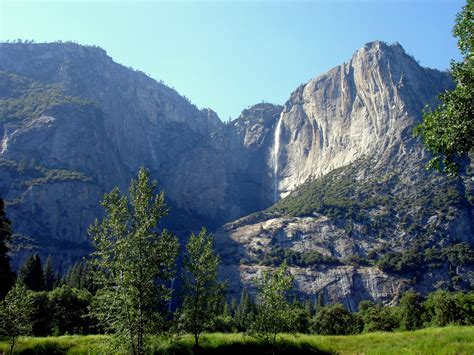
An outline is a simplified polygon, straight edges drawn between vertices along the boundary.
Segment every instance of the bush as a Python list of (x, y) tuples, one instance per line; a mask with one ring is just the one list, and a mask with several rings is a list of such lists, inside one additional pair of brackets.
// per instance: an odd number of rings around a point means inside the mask
[(334, 305), (326, 306), (319, 309), (312, 321), (312, 330), (317, 333), (324, 335), (343, 335), (360, 333), (363, 328), (363, 323), (359, 316), (346, 310), (342, 304), (336, 304)]
[(402, 297), (400, 301), (399, 313), (400, 321), (400, 327), (405, 330), (412, 330), (421, 328), (423, 324), (424, 307), (423, 306), (423, 299), (420, 294), (413, 292), (406, 292)]
[(435, 326), (445, 326), (449, 324), (470, 325), (474, 324), (474, 292), (464, 293), (452, 293), (445, 291), (437, 291), (429, 295), (425, 303), (426, 313), (426, 320), (428, 324)]
[(80, 290), (66, 286), (62, 286), (51, 291), (48, 296), (51, 307), (52, 321), (52, 330), (54, 335), (73, 334), (87, 334), (92, 325), (90, 320), (87, 317), (89, 304), (90, 305), (92, 296), (87, 290)]
[(399, 321), (398, 316), (396, 313), (396, 309), (391, 307), (383, 307), (379, 305), (374, 305), (370, 306), (366, 303), (365, 307), (358, 312), (359, 315), (363, 321), (364, 325), (364, 332), (385, 331), (392, 331), (399, 327)]

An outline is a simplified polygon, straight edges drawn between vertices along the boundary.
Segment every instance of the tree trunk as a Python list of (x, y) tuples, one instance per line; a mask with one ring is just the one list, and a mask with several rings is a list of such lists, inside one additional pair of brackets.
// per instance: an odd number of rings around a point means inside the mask
[(15, 343), (15, 336), (13, 336), (11, 340), (10, 354), (13, 354)]

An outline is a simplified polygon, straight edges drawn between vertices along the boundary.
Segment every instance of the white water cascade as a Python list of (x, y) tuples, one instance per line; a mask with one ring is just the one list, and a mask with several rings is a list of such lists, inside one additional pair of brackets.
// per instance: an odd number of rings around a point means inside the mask
[(0, 154), (4, 154), (6, 151), (8, 147), (9, 135), (8, 137), (7, 132), (5, 132), (5, 134), (1, 142), (0, 150)]
[(279, 157), (280, 146), (281, 132), (281, 128), (283, 115), (283, 111), (278, 120), (275, 131), (274, 135), (273, 158), (273, 176), (274, 182), (273, 180), (274, 186), (274, 201), (275, 203), (278, 199), (278, 187)]

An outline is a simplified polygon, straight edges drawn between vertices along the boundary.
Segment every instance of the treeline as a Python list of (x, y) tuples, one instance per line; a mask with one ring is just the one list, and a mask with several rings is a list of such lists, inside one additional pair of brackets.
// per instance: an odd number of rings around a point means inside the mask
[[(431, 293), (424, 297), (418, 293), (411, 291), (404, 293), (397, 306), (383, 306), (367, 300), (360, 302), (358, 312), (349, 312), (343, 304), (324, 304), (321, 296), (315, 300), (298, 300), (292, 292), (291, 284), (280, 289), (285, 296), (282, 302), (287, 303), (285, 321), (275, 325), (275, 333), (288, 332), (310, 333), (328, 335), (343, 335), (377, 331), (413, 330), (431, 326), (462, 325), (474, 325), (474, 292), (450, 292), (442, 290)], [(32, 255), (19, 270), (17, 282), (24, 293), (29, 310), (28, 322), (32, 327), (23, 335), (43, 336), (54, 335), (104, 333), (104, 329), (91, 311), (98, 295), (92, 281), (93, 277), (86, 263), (75, 263), (62, 278), (51, 273), (50, 257), (42, 269), (39, 255)], [(244, 288), (239, 299), (233, 298), (227, 300), (223, 291), (210, 308), (213, 316), (205, 321), (202, 331), (231, 333), (240, 332), (250, 333), (255, 331), (259, 306), (256, 302), (260, 298), (251, 295)], [(184, 323), (182, 310), (178, 309), (168, 314), (165, 327), (167, 331), (179, 332), (183, 327)], [(291, 279), (284, 265), (266, 277), (276, 278), (275, 273), (279, 272)], [(285, 305), (268, 303), (269, 307), (277, 306), (283, 309)]]
[[(226, 297), (226, 285), (218, 279), (219, 256), (213, 251), (213, 237), (204, 229), (188, 238), (183, 255), (183, 263), (179, 275), (176, 266), (180, 247), (177, 237), (158, 226), (167, 212), (163, 193), (155, 194), (156, 182), (150, 182), (148, 170), (140, 169), (137, 180), (132, 180), (127, 196), (122, 194), (117, 188), (105, 195), (102, 204), (106, 212), (104, 218), (94, 222), (89, 231), (95, 250), (87, 261), (75, 264), (64, 276), (55, 273), (50, 257), (43, 265), (39, 255), (31, 255), (20, 268), (17, 275), (11, 270), (7, 248), (11, 237), (11, 228), (0, 199), (0, 336), (8, 338), (12, 352), (19, 335), (43, 336), (69, 334), (109, 334), (114, 348), (137, 354), (147, 353), (149, 336), (166, 333), (192, 333), (197, 347), (202, 332), (244, 332), (274, 346), (279, 332), (293, 332), (327, 334), (351, 334), (374, 331), (410, 330), (428, 326), (443, 326), (449, 324), (474, 325), (474, 292), (464, 293), (434, 292), (425, 298), (414, 292), (405, 293), (396, 307), (386, 307), (366, 301), (361, 302), (358, 312), (349, 312), (342, 304), (324, 304), (322, 296), (316, 302), (308, 300), (302, 301), (296, 297), (293, 278), (284, 262), (277, 268), (263, 268), (260, 276), (255, 279), (252, 294), (243, 289), (239, 301)], [(179, 295), (173, 288), (174, 279), (179, 279), (182, 286)], [(179, 301), (178, 308), (172, 311), (171, 300)]]

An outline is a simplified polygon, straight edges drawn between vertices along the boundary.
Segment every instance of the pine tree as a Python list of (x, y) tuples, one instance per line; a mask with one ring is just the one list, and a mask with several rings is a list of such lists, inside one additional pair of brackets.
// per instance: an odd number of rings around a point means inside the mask
[(44, 284), (43, 271), (41, 262), (40, 258), (38, 254), (34, 254), (29, 257), (21, 267), (19, 271), (18, 280), (22, 283), (29, 289), (35, 291), (40, 291), (44, 289)]
[(247, 289), (243, 289), (241, 294), (240, 301), (237, 307), (235, 314), (235, 321), (239, 331), (248, 331), (252, 322), (253, 322), (255, 313), (255, 307), (249, 294), (248, 293)]
[(422, 320), (423, 312), (423, 299), (420, 294), (412, 291), (407, 291), (409, 292), (404, 293), (400, 301), (400, 325), (402, 329), (407, 330), (412, 330), (417, 329), (422, 327), (423, 319)]
[(15, 275), (10, 266), (9, 248), (8, 244), (11, 239), (11, 223), (6, 216), (4, 208), (4, 201), (0, 197), (0, 300), (4, 299), (6, 295), (13, 285), (15, 280)]
[(43, 271), (44, 286), (44, 290), (49, 291), (50, 291), (55, 287), (56, 283), (56, 277), (53, 271), (52, 260), (51, 255), (49, 255), (44, 266)]

